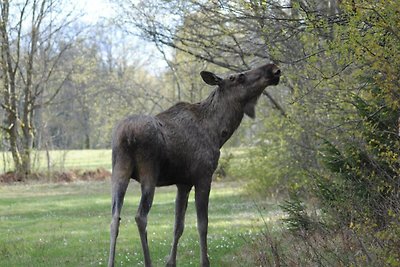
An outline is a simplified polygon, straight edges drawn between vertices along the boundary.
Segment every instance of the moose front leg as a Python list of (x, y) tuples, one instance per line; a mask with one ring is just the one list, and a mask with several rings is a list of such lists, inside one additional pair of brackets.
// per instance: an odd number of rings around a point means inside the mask
[(201, 260), (200, 258), (201, 267), (209, 267), (210, 265), (207, 252), (207, 242), (208, 220), (208, 209), (209, 197), (211, 182), (210, 183), (202, 184), (195, 186), (195, 200), (197, 216), (197, 223), (200, 241), (200, 250)]

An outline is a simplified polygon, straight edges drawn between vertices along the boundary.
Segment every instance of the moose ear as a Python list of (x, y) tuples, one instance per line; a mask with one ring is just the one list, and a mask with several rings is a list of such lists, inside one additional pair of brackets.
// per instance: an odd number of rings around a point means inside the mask
[(202, 71), (200, 74), (204, 82), (208, 84), (209, 85), (219, 85), (223, 79), (219, 77), (213, 73), (208, 71)]
[(254, 98), (247, 102), (243, 108), (244, 113), (248, 116), (253, 119), (255, 118), (255, 108), (258, 98)]

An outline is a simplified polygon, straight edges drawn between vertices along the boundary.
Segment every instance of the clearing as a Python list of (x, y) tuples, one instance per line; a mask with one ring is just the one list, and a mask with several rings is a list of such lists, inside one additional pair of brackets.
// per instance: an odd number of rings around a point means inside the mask
[[(108, 181), (89, 181), (69, 183), (53, 183), (49, 184), (35, 183), (14, 184), (10, 185), (0, 184), (0, 266), (105, 266), (108, 258), (110, 211), (110, 186)], [(276, 215), (277, 203), (253, 199), (247, 195), (238, 182), (218, 182), (213, 184), (210, 198), (209, 219), (209, 253), (212, 266), (240, 266), (236, 259), (238, 253), (243, 245), (257, 235), (266, 223), (270, 224), (280, 217)], [(173, 233), (175, 186), (157, 189), (152, 210), (149, 215), (148, 232), (149, 245), (154, 266), (164, 266), (171, 247)], [(142, 266), (142, 251), (134, 217), (139, 201), (140, 189), (137, 183), (132, 181), (126, 195), (117, 247), (116, 266)], [(193, 194), (193, 190), (190, 196), (186, 218), (186, 227), (178, 247), (178, 266), (199, 266), (199, 248)]]

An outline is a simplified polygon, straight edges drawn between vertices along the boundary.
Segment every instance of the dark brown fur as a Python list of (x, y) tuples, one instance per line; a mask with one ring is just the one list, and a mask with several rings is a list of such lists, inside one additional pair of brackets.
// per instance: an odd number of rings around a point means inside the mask
[(203, 81), (211, 85), (217, 85), (216, 89), (203, 101), (193, 104), (182, 102), (155, 116), (136, 115), (125, 118), (116, 126), (113, 137), (112, 152), (112, 212), (111, 235), (109, 266), (113, 267), (116, 241), (119, 225), (119, 219), (124, 197), (130, 178), (137, 180), (141, 184), (142, 196), (136, 218), (144, 254), (145, 266), (151, 266), (146, 233), (147, 216), (153, 201), (155, 187), (176, 184), (178, 189), (176, 201), (176, 212), (174, 236), (171, 253), (168, 261), (167, 266), (175, 266), (178, 241), (183, 231), (185, 214), (189, 192), (195, 186), (195, 197), (201, 253), (201, 266), (209, 266), (207, 250), (208, 201), (212, 176), (217, 166), (221, 148), (237, 128), (245, 114), (251, 117), (255, 116), (255, 106), (258, 98), (268, 85), (276, 85), (279, 81), (280, 71), (274, 64), (268, 64), (258, 68), (223, 79), (210, 72), (202, 72)]

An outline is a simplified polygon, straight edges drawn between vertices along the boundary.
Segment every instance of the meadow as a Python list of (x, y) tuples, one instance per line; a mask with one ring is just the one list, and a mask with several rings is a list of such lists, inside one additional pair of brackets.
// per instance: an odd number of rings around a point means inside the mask
[[(111, 169), (111, 149), (94, 149), (90, 150), (62, 150), (40, 151), (32, 151), (32, 167), (33, 171), (41, 172), (49, 170), (52, 171), (62, 171), (72, 169), (79, 169), (86, 170), (100, 168)], [(2, 151), (0, 154), (0, 174), (14, 169), (11, 153)]]
[[(109, 181), (88, 181), (69, 183), (29, 183), (6, 185), (0, 185), (0, 266), (105, 266), (108, 258), (110, 211), (110, 190)], [(236, 259), (242, 257), (241, 252), (243, 246), (257, 236), (266, 224), (273, 224), (280, 217), (275, 203), (252, 198), (243, 189), (243, 185), (237, 182), (216, 182), (213, 186), (210, 198), (209, 231), (209, 253), (212, 266), (245, 266)], [(154, 266), (164, 266), (171, 246), (173, 232), (175, 187), (157, 188), (153, 207), (149, 215), (148, 236)], [(137, 182), (132, 182), (129, 187), (122, 214), (121, 227), (117, 247), (116, 266), (143, 266), (140, 242), (134, 218), (139, 200), (140, 190)], [(193, 195), (193, 191), (190, 197), (186, 219), (186, 227), (178, 248), (178, 266), (199, 266), (199, 249)]]
[[(85, 150), (61, 150), (39, 151), (32, 151), (32, 166), (33, 172), (41, 172), (49, 170), (52, 171), (63, 171), (73, 169), (89, 170), (93, 169), (102, 168), (110, 170), (111, 168), (111, 149), (89, 149)], [(252, 151), (257, 148), (253, 148), (246, 147), (242, 148), (226, 148), (222, 149), (221, 159), (230, 155), (234, 156), (233, 161), (242, 161)], [(11, 153), (3, 151), (0, 154), (0, 173), (4, 173), (13, 170), (14, 166)]]

